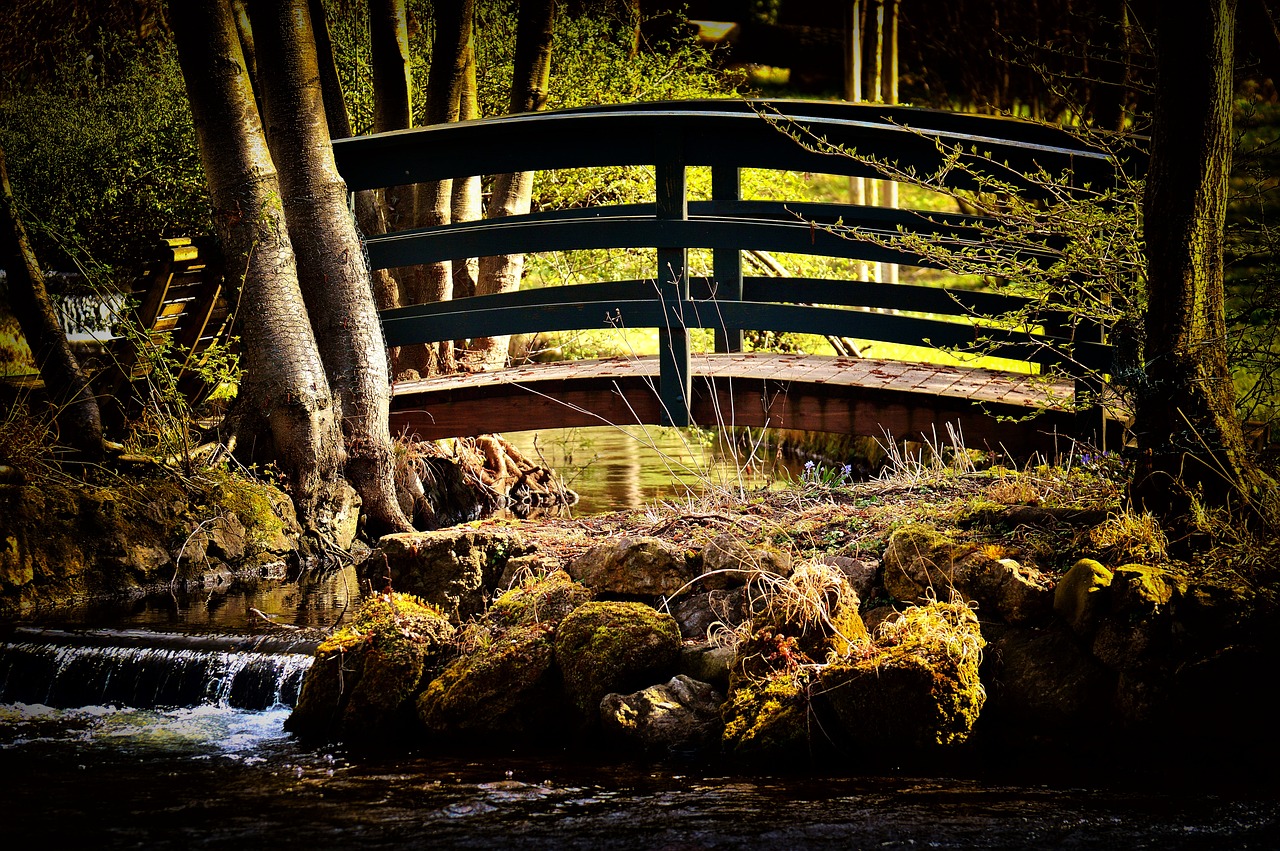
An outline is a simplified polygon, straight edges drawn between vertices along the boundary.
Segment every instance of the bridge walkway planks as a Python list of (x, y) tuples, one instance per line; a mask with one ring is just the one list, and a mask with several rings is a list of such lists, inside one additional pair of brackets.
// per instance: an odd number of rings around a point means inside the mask
[[(701, 426), (771, 427), (909, 439), (936, 438), (950, 421), (961, 426), (967, 443), (1019, 455), (1064, 450), (1077, 423), (1071, 409), (1073, 383), (980, 368), (816, 355), (761, 353), (706, 353), (692, 355), (694, 422)], [(663, 411), (658, 393), (659, 361), (652, 356), (532, 364), (498, 371), (449, 375), (396, 383), (393, 389), (392, 428), (429, 439), (497, 432), (612, 424), (661, 423)]]

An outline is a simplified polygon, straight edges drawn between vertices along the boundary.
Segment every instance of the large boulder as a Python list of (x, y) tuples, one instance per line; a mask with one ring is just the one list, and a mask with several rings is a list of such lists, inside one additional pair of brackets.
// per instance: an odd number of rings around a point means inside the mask
[(597, 720), (601, 698), (612, 692), (627, 692), (671, 677), (678, 661), (681, 645), (679, 629), (674, 619), (643, 604), (631, 602), (606, 602), (596, 601), (577, 607), (564, 618), (556, 632), (555, 647), (556, 658), (563, 674), (565, 692), (584, 720), (593, 723)]
[(673, 596), (687, 586), (698, 576), (688, 555), (678, 547), (653, 537), (639, 536), (626, 538), (594, 547), (570, 563), (566, 569), (571, 577), (589, 587), (594, 593), (635, 597)]
[(875, 646), (866, 652), (824, 667), (818, 679), (822, 695), (833, 710), (837, 729), (831, 732), (860, 750), (879, 753), (928, 750), (959, 744), (968, 739), (986, 698), (978, 672), (984, 642), (974, 611), (961, 603), (938, 603), (906, 610), (895, 620), (881, 625)]
[(752, 575), (758, 573), (767, 573), (785, 576), (791, 572), (791, 555), (786, 551), (751, 546), (732, 534), (721, 534), (709, 541), (703, 549), (701, 585), (707, 590), (722, 590), (745, 584)]
[(989, 698), (983, 713), (991, 719), (997, 737), (1009, 740), (1066, 741), (1083, 736), (1091, 738), (1105, 734), (1110, 726), (1116, 676), (1096, 661), (1081, 644), (1072, 631), (1061, 623), (1041, 629), (1007, 628), (987, 649), (982, 670)]
[(1176, 634), (1175, 607), (1187, 589), (1185, 583), (1175, 575), (1164, 570), (1143, 565), (1133, 564), (1116, 568), (1108, 593), (1109, 598), (1107, 612), (1099, 621), (1092, 643), (1093, 654), (1108, 667), (1124, 672), (1150, 671), (1166, 667)]
[(1079, 636), (1091, 636), (1101, 615), (1105, 611), (1109, 601), (1106, 593), (1112, 582), (1113, 572), (1094, 559), (1079, 559), (1062, 577), (1055, 587), (1053, 609)]
[(712, 685), (694, 680), (684, 675), (677, 675), (665, 684), (655, 685), (629, 695), (610, 693), (602, 699), (600, 707), (602, 730), (649, 750), (687, 750), (702, 747), (718, 738), (723, 726), (719, 713), (724, 698)]
[(446, 612), (455, 624), (481, 613), (496, 589), (509, 559), (526, 554), (532, 549), (517, 533), (508, 530), (455, 528), (429, 532), (394, 533), (383, 536), (377, 546), (358, 568), (359, 577), (378, 591), (388, 586), (396, 590), (416, 595)]
[(497, 635), (487, 633), (473, 634), (465, 644), (464, 652), (427, 685), (417, 701), (417, 715), (428, 732), (441, 735), (459, 733), (504, 737), (541, 730), (554, 725), (563, 713), (553, 669), (553, 632), (543, 625), (516, 626)]
[(997, 557), (971, 543), (958, 542), (926, 525), (911, 524), (896, 531), (891, 537), (883, 559), (884, 586), (887, 592), (899, 601), (918, 604), (933, 601), (950, 601), (953, 591), (969, 603), (977, 603), (986, 616), (993, 616), (1012, 624), (1033, 622), (1044, 617), (1051, 610), (1053, 599), (1052, 583), (1037, 570), (1020, 564), (1014, 559)]
[(413, 701), (423, 677), (442, 657), (455, 630), (443, 613), (411, 596), (399, 593), (370, 597), (349, 624), (336, 632), (318, 646), (314, 663), (305, 676), (297, 705), (285, 723), (285, 729), (304, 737), (324, 739), (384, 740), (412, 729)]

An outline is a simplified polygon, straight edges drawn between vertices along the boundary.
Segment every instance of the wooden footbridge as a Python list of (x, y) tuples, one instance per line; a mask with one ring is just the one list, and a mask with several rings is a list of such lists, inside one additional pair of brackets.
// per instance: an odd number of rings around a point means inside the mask
[[(1043, 170), (1066, 178), (1066, 188), (1109, 185), (1124, 165), (1054, 129), (1013, 120), (880, 105), (716, 100), (598, 107), (472, 121), (335, 141), (337, 164), (351, 191), (514, 171), (644, 165), (655, 168), (656, 202), (540, 211), (525, 215), (369, 236), (365, 243), (374, 269), (469, 257), (579, 249), (655, 248), (658, 262), (652, 279), (578, 284), (402, 307), (382, 313), (386, 340), (392, 346), (499, 335), (616, 327), (659, 329), (658, 357), (552, 363), (397, 383), (392, 424), (428, 438), (601, 423), (764, 426), (912, 439), (958, 421), (971, 445), (1000, 446), (1015, 453), (1048, 448), (1069, 435), (1103, 444), (1118, 425), (1096, 404), (1112, 355), (1101, 325), (1061, 311), (1040, 311), (1027, 299), (998, 293), (858, 281), (744, 276), (742, 257), (747, 250), (811, 254), (919, 266), (936, 264), (906, 251), (850, 237), (852, 229), (874, 234), (914, 233), (956, 251), (991, 248), (985, 219), (870, 207), (741, 199), (740, 169), (758, 168), (879, 178), (866, 157), (885, 159), (921, 174), (935, 173), (952, 150), (974, 163), (1007, 163), (1006, 175)], [(986, 352), (1031, 363), (1033, 374), (866, 359), (743, 352), (743, 329), (798, 332), (939, 347), (981, 346)], [(689, 201), (686, 174), (689, 166), (711, 167), (711, 200)], [(690, 276), (688, 249), (712, 250), (712, 275)], [(715, 328), (714, 352), (691, 352), (690, 328)], [(1047, 239), (1044, 247), (1022, 252), (1049, 264), (1063, 247)], [(950, 169), (946, 180), (972, 180), (964, 169)], [(1028, 180), (1022, 192), (1044, 191)]]

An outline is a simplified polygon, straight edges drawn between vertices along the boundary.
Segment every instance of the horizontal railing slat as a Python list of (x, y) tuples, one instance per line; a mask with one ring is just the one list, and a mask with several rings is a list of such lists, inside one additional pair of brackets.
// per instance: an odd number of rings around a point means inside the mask
[[(910, 345), (946, 347), (974, 345), (980, 338), (998, 343), (993, 354), (1038, 363), (1065, 363), (1068, 359), (1058, 347), (1067, 343), (1041, 334), (971, 324), (847, 309), (754, 302), (688, 301), (684, 302), (650, 299), (617, 299), (610, 302), (566, 302), (507, 306), (480, 311), (463, 309), (383, 317), (387, 345), (396, 346), (468, 337), (611, 328), (691, 327), (704, 328), (734, 327), (831, 335)], [(1110, 364), (1110, 347), (1096, 343), (1076, 342), (1070, 346), (1075, 361), (1092, 369), (1106, 369)]]
[[(788, 253), (813, 254), (877, 262), (893, 262), (928, 268), (943, 268), (942, 262), (910, 252), (851, 238), (842, 230), (855, 227), (887, 239), (903, 231), (930, 238), (953, 251), (978, 249), (995, 253), (1000, 246), (984, 231), (985, 219), (955, 215), (937, 216), (902, 210), (889, 212), (876, 208), (773, 202), (691, 202), (689, 219), (659, 219), (652, 215), (652, 204), (554, 211), (402, 231), (365, 238), (372, 268), (393, 268), (460, 258), (506, 254), (614, 248), (698, 248), (718, 250), (752, 249)], [(1040, 250), (1021, 248), (1019, 254), (1047, 264), (1055, 258), (1051, 246)]]

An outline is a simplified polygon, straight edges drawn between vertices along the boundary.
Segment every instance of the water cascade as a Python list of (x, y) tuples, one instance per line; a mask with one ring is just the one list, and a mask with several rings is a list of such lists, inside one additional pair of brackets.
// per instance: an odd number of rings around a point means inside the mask
[(40, 704), (58, 709), (97, 705), (146, 709), (210, 705), (260, 711), (275, 706), (292, 706), (296, 701), (302, 678), (312, 661), (316, 641), (267, 636), (191, 635), (133, 630), (68, 630), (17, 628), (0, 645), (0, 703)]

